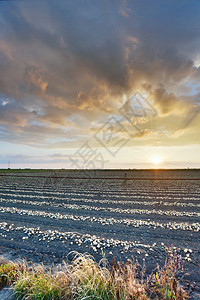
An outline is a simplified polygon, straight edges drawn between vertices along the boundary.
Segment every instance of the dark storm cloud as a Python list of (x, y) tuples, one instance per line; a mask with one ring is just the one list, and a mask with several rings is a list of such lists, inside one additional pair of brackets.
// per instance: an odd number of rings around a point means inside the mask
[[(193, 98), (186, 98), (176, 94), (176, 87), (183, 85), (186, 81), (199, 80), (199, 71), (193, 63), (199, 54), (200, 44), (199, 27), (200, 23), (199, 19), (200, 5), (198, 1), (147, 1), (62, 1), (14, 1), (0, 2), (0, 97), (4, 102), (8, 97), (8, 103), (0, 106), (0, 120), (4, 127), (4, 133), (7, 132), (7, 138), (17, 142), (29, 142), (30, 135), (35, 136), (34, 141), (42, 144), (48, 134), (52, 137), (61, 137), (66, 128), (72, 129), (68, 136), (82, 136), (89, 128), (87, 124), (83, 121), (83, 117), (88, 118), (90, 122), (102, 114), (107, 114), (115, 110), (115, 106), (125, 94), (129, 96), (137, 89), (149, 92), (155, 105), (159, 110), (160, 114), (168, 114), (177, 110), (182, 105), (190, 107), (190, 102), (197, 101)], [(75, 115), (76, 121), (70, 122)]]

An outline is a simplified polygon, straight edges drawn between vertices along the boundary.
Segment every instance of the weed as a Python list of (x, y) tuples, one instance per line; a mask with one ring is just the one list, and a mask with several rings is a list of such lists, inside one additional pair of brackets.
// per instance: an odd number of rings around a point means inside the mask
[(2, 262), (0, 266), (0, 288), (11, 285), (12, 284), (15, 291), (15, 295), (17, 299), (30, 299), (34, 300), (38, 299), (49, 300), (65, 299), (72, 300), (98, 299), (111, 300), (134, 300), (138, 299), (143, 300), (155, 299), (170, 300), (182, 300), (187, 299), (187, 295), (184, 290), (180, 287), (175, 276), (179, 268), (179, 264), (176, 257), (170, 257), (166, 262), (163, 268), (158, 267), (156, 273), (147, 278), (142, 274), (138, 274), (138, 270), (140, 269), (134, 259), (128, 261), (123, 265), (114, 258), (110, 267), (104, 257), (98, 264), (88, 253), (83, 255), (76, 253), (72, 262), (65, 262), (61, 265), (47, 269), (42, 265), (38, 266), (32, 265), (31, 266), (26, 263), (12, 263)]

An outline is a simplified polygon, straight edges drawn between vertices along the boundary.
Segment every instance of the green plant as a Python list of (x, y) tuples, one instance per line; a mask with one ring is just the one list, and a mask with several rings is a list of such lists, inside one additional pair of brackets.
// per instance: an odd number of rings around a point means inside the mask
[(2, 289), (4, 287), (8, 286), (17, 279), (18, 275), (18, 272), (20, 268), (20, 264), (8, 263), (4, 261), (2, 261), (0, 265), (0, 289)]
[(159, 297), (159, 299), (170, 300), (182, 300), (187, 299), (187, 294), (183, 289), (183, 288), (179, 286), (176, 276), (177, 270), (181, 268), (178, 258), (174, 254), (174, 256), (167, 259), (163, 268), (157, 267), (157, 272), (151, 276), (151, 279), (153, 283), (153, 294)]
[(151, 299), (168, 300), (183, 300), (187, 299), (187, 295), (179, 285), (176, 276), (179, 265), (177, 257), (171, 257), (166, 262), (163, 268), (158, 267), (156, 273), (147, 278), (142, 274), (138, 274), (139, 270), (138, 264), (134, 260), (129, 260), (124, 264), (118, 263), (114, 257), (110, 268), (107, 261), (103, 259), (98, 263), (89, 255), (83, 255), (76, 253), (74, 259), (70, 262), (66, 262), (56, 267), (46, 268), (42, 265), (36, 266), (32, 264), (22, 263), (13, 263), (1, 262), (0, 267), (0, 287), (8, 286), (12, 284), (15, 291), (15, 296), (19, 299), (27, 299), (34, 300), (38, 299), (49, 300), (65, 299), (72, 300), (94, 299), (109, 300), (147, 300)]

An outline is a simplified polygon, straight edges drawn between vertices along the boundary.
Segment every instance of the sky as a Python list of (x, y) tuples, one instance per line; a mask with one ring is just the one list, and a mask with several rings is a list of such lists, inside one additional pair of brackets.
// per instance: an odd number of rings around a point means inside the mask
[(200, 0), (162, 0), (134, 0), (130, 1), (92, 0), (77, 1), (70, 0), (14, 1), (0, 1), (0, 168), (75, 168), (200, 168), (200, 17)]

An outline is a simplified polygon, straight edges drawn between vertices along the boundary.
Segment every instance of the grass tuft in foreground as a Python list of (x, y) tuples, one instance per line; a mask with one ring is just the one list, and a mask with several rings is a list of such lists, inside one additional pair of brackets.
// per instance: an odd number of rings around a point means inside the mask
[(175, 257), (169, 259), (163, 268), (157, 268), (157, 272), (152, 274), (148, 277), (138, 274), (138, 266), (133, 260), (129, 260), (123, 265), (114, 259), (110, 268), (107, 262), (104, 258), (97, 264), (91, 256), (85, 254), (83, 255), (77, 253), (71, 263), (67, 263), (48, 269), (41, 265), (40, 266), (28, 265), (28, 263), (13, 263), (2, 261), (0, 265), (0, 288), (7, 286), (12, 286), (16, 299), (41, 299), (45, 300), (50, 299), (94, 299), (117, 300), (132, 300), (136, 299), (145, 300), (150, 299), (183, 300), (188, 298), (186, 293), (179, 285), (175, 276), (179, 268), (178, 259)]

